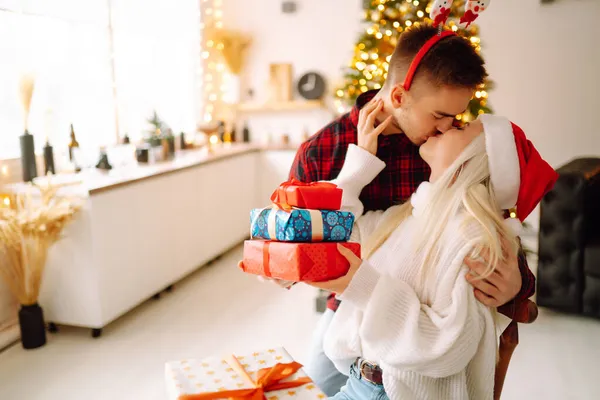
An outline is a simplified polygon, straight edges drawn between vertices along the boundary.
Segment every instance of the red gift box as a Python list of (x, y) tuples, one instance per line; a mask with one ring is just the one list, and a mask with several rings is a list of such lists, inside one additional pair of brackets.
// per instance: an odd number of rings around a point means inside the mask
[(282, 209), (288, 210), (294, 207), (306, 209), (325, 210), (338, 210), (341, 208), (342, 196), (343, 191), (334, 184), (329, 182), (319, 182), (305, 183), (293, 179), (283, 183), (273, 192), (271, 199), (272, 202)]
[[(326, 242), (312, 243), (276, 242), (275, 241), (247, 240), (244, 244), (244, 249), (242, 270), (248, 273), (290, 281), (299, 282), (315, 282), (332, 280), (345, 275), (349, 268), (349, 263), (345, 257), (338, 252), (338, 243)], [(360, 243), (345, 242), (339, 244), (349, 249), (360, 258)]]

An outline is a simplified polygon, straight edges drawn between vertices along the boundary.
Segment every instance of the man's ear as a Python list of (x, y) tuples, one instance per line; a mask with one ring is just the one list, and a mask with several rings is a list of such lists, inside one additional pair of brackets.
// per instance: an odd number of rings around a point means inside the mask
[(390, 102), (394, 109), (400, 108), (403, 102), (406, 98), (407, 92), (402, 85), (403, 84), (398, 83), (391, 88), (390, 93)]

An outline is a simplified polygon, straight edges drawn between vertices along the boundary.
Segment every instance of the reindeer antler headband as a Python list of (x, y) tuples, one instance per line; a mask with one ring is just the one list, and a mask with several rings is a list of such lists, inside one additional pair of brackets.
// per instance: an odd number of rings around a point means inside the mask
[[(438, 35), (431, 37), (420, 49), (411, 63), (407, 72), (403, 85), (405, 90), (409, 90), (420, 62), (430, 49), (443, 39), (450, 36), (456, 36), (452, 31), (442, 31), (442, 27), (448, 18), (451, 10), (451, 0), (435, 0), (431, 8), (430, 17), (433, 21), (433, 25), (440, 28)], [(465, 7), (465, 12), (460, 21), (461, 24), (466, 22), (468, 27), (488, 6), (491, 0), (467, 0)]]
[[(459, 22), (462, 23), (466, 23), (467, 28), (490, 4), (491, 0), (467, 0), (465, 6), (465, 11)], [(430, 17), (433, 21), (433, 26), (443, 25), (448, 18), (451, 10), (452, 0), (435, 0), (431, 7)]]

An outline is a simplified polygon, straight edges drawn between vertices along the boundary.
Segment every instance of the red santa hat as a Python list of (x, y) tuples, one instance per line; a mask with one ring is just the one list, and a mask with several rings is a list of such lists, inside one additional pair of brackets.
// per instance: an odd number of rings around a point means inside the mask
[[(557, 172), (546, 162), (528, 139), (520, 127), (512, 123), (506, 118), (494, 115), (484, 114), (479, 117), (483, 124), (485, 134), (486, 150), (488, 155), (491, 183), (494, 190), (499, 207), (504, 210), (515, 210), (516, 215), (511, 215), (514, 222), (523, 221), (532, 212), (547, 192), (551, 190), (558, 178)], [(519, 234), (520, 223), (509, 222), (510, 226)]]

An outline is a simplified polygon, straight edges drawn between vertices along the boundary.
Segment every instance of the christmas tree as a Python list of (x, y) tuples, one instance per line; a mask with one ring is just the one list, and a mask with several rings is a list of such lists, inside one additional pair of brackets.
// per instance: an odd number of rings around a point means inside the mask
[[(365, 32), (361, 34), (355, 47), (353, 59), (345, 72), (345, 82), (344, 86), (336, 90), (336, 96), (338, 108), (343, 109), (343, 105), (352, 106), (359, 95), (368, 90), (381, 88), (387, 76), (389, 61), (398, 41), (398, 37), (405, 29), (415, 25), (432, 22), (429, 17), (431, 2), (415, 0), (364, 0), (364, 20), (366, 27)], [(464, 11), (465, 1), (454, 1), (452, 11), (448, 19), (447, 28), (468, 39), (478, 52), (481, 50), (478, 25), (472, 24), (465, 30), (457, 24)], [(473, 119), (479, 114), (492, 112), (487, 105), (488, 90), (492, 89), (492, 81), (487, 81), (478, 87), (474, 96), (471, 100), (466, 112), (456, 118), (467, 122)]]

